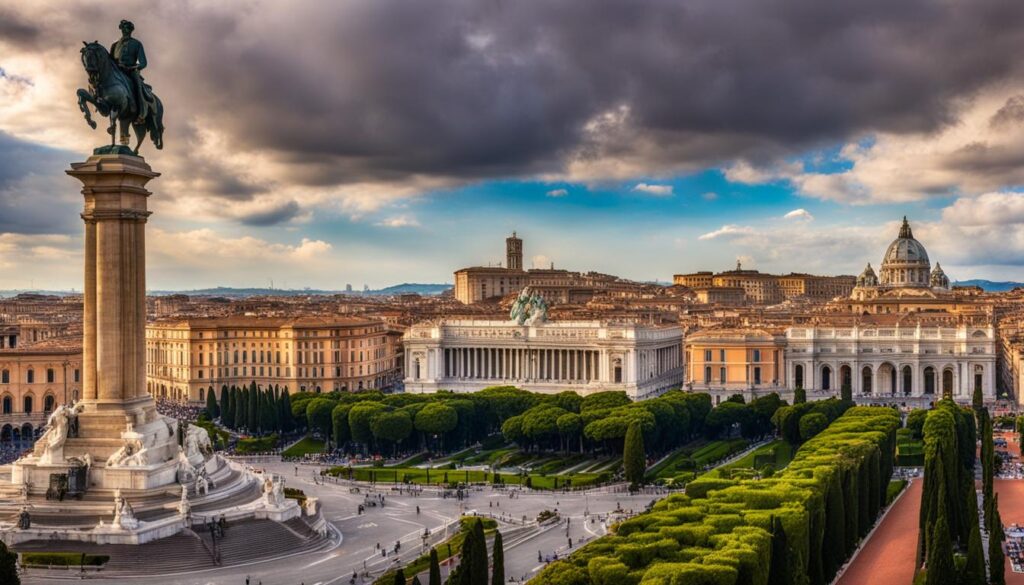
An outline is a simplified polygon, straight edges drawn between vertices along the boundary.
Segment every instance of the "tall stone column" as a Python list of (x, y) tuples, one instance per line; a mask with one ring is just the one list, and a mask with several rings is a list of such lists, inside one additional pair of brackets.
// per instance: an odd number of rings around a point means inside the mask
[(84, 333), (83, 356), (83, 399), (85, 406), (82, 431), (85, 436), (90, 435), (89, 414), (98, 413), (135, 417), (138, 424), (146, 423), (149, 412), (154, 412), (153, 402), (145, 389), (145, 325), (146, 321), (145, 274), (145, 224), (149, 215), (147, 182), (158, 176), (141, 157), (118, 155), (95, 155), (82, 163), (74, 163), (67, 173), (83, 183), (85, 235)]

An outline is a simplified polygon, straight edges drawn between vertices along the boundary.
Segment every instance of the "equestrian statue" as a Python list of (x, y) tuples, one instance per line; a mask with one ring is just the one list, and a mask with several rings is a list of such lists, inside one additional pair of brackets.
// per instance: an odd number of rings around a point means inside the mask
[[(87, 122), (93, 129), (97, 128), (87, 104), (92, 104), (99, 114), (109, 118), (109, 126), (107, 130), (111, 137), (111, 144), (94, 150), (94, 154), (128, 154), (137, 155), (140, 146), (148, 133), (157, 149), (163, 149), (163, 104), (142, 77), (141, 72), (148, 64), (142, 42), (132, 37), (134, 26), (131, 21), (121, 20), (119, 27), (122, 34), (121, 38), (114, 42), (109, 51), (97, 41), (83, 43), (81, 58), (89, 79), (89, 88), (77, 90), (78, 104)], [(133, 129), (137, 138), (135, 149), (130, 148), (129, 126)], [(115, 145), (116, 127), (120, 122), (120, 145)]]

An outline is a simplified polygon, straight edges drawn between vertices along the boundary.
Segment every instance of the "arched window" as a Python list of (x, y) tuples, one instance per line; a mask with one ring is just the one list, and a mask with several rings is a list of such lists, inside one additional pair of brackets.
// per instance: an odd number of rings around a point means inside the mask
[(2, 402), (2, 414), (11, 414), (13, 410), (13, 400), (11, 396), (4, 396)]
[(29, 369), (27, 370), (26, 379), (28, 384), (33, 384), (35, 378), (33, 369)]
[(205, 401), (205, 389), (200, 387), (199, 392), (199, 401)]
[(27, 414), (32, 413), (33, 405), (33, 400), (31, 395), (29, 395), (24, 397), (23, 402), (23, 412)]
[(44, 399), (44, 412), (48, 413), (53, 411), (55, 406), (55, 400), (53, 395), (47, 395)]
[(951, 397), (953, 392), (953, 369), (944, 369), (942, 377), (942, 389), (944, 396), (947, 396)]
[(803, 365), (795, 365), (795, 370), (794, 379), (795, 387), (803, 388), (804, 384), (804, 369)]
[(935, 369), (932, 367), (927, 367), (924, 371), (924, 394), (934, 394), (936, 385)]
[(870, 366), (865, 366), (862, 371), (862, 379), (861, 390), (863, 394), (871, 394), (872, 390), (872, 372)]
[(905, 395), (910, 395), (912, 391), (912, 370), (910, 366), (904, 366), (902, 370), (902, 390)]
[(822, 370), (822, 377), (821, 388), (824, 390), (830, 390), (832, 383), (832, 371), (829, 366), (825, 366)]

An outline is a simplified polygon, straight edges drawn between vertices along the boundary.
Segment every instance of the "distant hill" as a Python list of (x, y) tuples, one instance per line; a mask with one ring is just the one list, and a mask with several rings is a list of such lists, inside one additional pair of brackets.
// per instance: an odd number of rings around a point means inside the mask
[[(363, 291), (355, 290), (349, 292), (341, 290), (305, 289), (287, 289), (219, 287), (188, 290), (149, 290), (146, 294), (154, 296), (164, 296), (176, 294), (182, 294), (198, 296), (217, 296), (231, 298), (241, 298), (253, 296), (295, 296), (344, 294), (382, 296), (402, 294), (418, 294), (426, 296), (437, 295), (453, 287), (450, 284), (410, 283), (404, 283), (376, 290)], [(0, 298), (15, 296), (22, 293), (27, 293), (63, 296), (80, 293), (69, 291), (23, 290), (0, 290)]]
[(970, 279), (972, 280), (957, 281), (952, 284), (955, 286), (977, 286), (988, 292), (1002, 292), (1011, 290), (1018, 287), (1024, 287), (1024, 283), (1009, 281), (992, 281), (981, 279)]

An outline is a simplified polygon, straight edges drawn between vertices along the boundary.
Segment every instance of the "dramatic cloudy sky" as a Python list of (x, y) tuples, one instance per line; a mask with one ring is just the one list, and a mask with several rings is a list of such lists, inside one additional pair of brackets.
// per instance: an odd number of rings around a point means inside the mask
[(738, 259), (763, 270), (858, 273), (867, 261), (877, 264), (902, 215), (910, 216), (917, 236), (953, 278), (1024, 279), (1024, 3), (1019, 0), (841, 0), (625, 0), (239, 1), (193, 0), (94, 2), (0, 0), (0, 289), (81, 287), (80, 194), (62, 170), (103, 142), (104, 134), (86, 127), (73, 95), (86, 81), (78, 55), (83, 40), (114, 41), (120, 18), (133, 19), (151, 60), (145, 76), (166, 104), (166, 148), (143, 145), (143, 155), (164, 176), (154, 181), (148, 246), (150, 287), (176, 289), (215, 285), (311, 287), (380, 286), (406, 281), (449, 282), (454, 268), (503, 260), (503, 238), (514, 229), (525, 238), (527, 263), (597, 270), (633, 278), (669, 280), (674, 272), (728, 268)]

